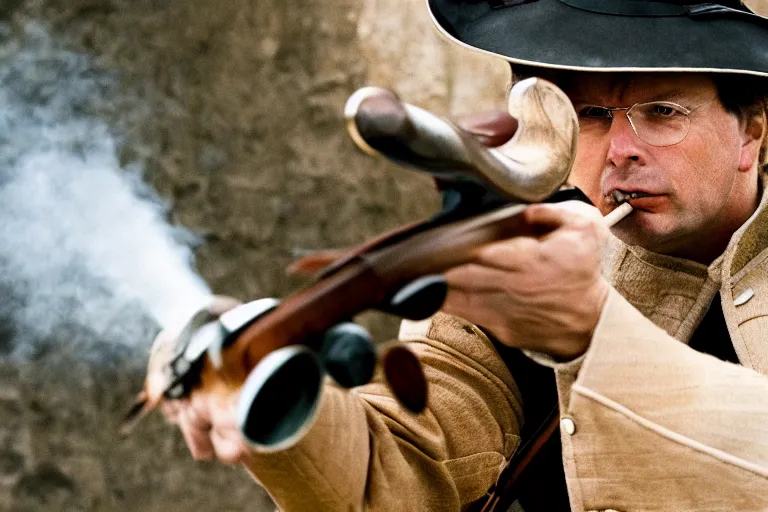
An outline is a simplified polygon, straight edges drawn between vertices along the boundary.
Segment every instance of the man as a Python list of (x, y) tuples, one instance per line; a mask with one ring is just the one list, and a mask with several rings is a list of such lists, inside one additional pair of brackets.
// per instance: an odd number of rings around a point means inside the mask
[[(515, 69), (550, 77), (568, 93), (580, 118), (579, 149), (570, 181), (584, 190), (598, 209), (583, 204), (535, 205), (526, 210), (530, 220), (557, 228), (541, 238), (521, 237), (485, 247), (473, 263), (446, 272), (450, 290), (443, 312), (424, 322), (404, 323), (401, 332), (425, 365), (431, 393), (428, 412), (415, 416), (403, 412), (380, 382), (345, 392), (328, 384), (312, 424), (294, 446), (277, 448), (245, 446), (234, 424), (235, 393), (223, 399), (198, 392), (188, 401), (169, 404), (168, 413), (179, 424), (194, 456), (243, 463), (283, 510), (465, 510), (474, 503), (484, 503), (525, 431), (537, 426), (530, 413), (542, 398), (531, 391), (532, 366), (510, 351), (515, 347), (555, 370), (562, 446), (536, 471), (552, 477), (546, 493), (526, 497), (527, 512), (538, 510), (768, 510), (768, 217), (762, 156), (766, 130), (762, 77), (768, 77), (768, 23), (735, 1), (687, 6), (683, 1), (577, 0), (429, 0), (429, 7), (439, 28), (454, 41), (509, 60)], [(616, 207), (615, 192), (628, 198), (635, 211), (608, 234), (601, 216)], [(567, 503), (557, 502), (558, 488), (567, 489)]]

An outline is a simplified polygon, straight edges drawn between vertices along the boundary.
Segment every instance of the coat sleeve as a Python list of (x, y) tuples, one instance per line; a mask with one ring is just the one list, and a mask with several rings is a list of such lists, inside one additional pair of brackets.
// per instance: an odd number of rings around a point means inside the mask
[(572, 503), (579, 509), (656, 510), (768, 510), (768, 401), (768, 377), (745, 367), (725, 362), (698, 352), (670, 336), (641, 314), (616, 291), (612, 290), (594, 334), (592, 342), (577, 373), (573, 367), (561, 369), (576, 377), (569, 389), (561, 389), (563, 414), (571, 419), (564, 437), (563, 452)]
[(522, 418), (520, 396), (509, 372), (490, 342), (477, 328), (454, 317), (439, 314), (428, 321), (403, 324), (400, 336), (417, 354), (425, 368), (429, 389), (428, 409), (420, 415), (409, 414), (401, 408), (378, 376), (373, 383), (346, 392), (326, 381), (317, 415), (307, 433), (292, 447), (273, 453), (254, 453), (245, 465), (283, 511), (330, 511), (459, 510), (484, 495), (518, 445)]

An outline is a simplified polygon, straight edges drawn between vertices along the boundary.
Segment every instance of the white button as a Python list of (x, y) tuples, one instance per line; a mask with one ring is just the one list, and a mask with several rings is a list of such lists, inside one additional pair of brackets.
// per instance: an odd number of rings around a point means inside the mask
[(568, 435), (574, 435), (576, 428), (574, 421), (568, 417), (562, 418), (560, 423), (561, 425), (561, 429)]
[(738, 295), (734, 300), (734, 306), (740, 306), (748, 302), (755, 294), (752, 288), (748, 288)]

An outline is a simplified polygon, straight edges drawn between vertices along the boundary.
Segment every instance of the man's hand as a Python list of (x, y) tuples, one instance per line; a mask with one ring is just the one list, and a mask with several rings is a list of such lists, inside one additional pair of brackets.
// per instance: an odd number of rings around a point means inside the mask
[(199, 460), (210, 460), (214, 458), (226, 463), (235, 464), (244, 462), (250, 452), (235, 421), (235, 411), (239, 393), (235, 392), (225, 395), (195, 390), (189, 398), (162, 402), (161, 408), (169, 422), (178, 424), (187, 445), (194, 459)]
[(506, 345), (548, 354), (559, 360), (568, 360), (578, 357), (586, 351), (608, 293), (609, 285), (601, 275), (600, 266), (603, 246), (609, 232), (598, 209), (580, 202), (532, 205), (523, 212), (529, 222), (554, 230), (539, 238), (520, 237), (488, 245), (479, 251), (473, 263), (451, 269), (445, 275), (449, 285), (449, 292), (443, 310), (484, 328)]
[[(197, 389), (187, 398), (179, 400), (164, 400), (161, 404), (161, 409), (169, 422), (178, 424), (193, 457), (197, 460), (209, 460), (215, 457), (223, 462), (235, 464), (244, 462), (250, 452), (236, 423), (235, 411), (240, 390), (225, 386), (218, 386), (212, 391)], [(151, 351), (147, 379), (150, 393), (159, 393), (162, 391), (154, 388), (162, 382), (160, 367), (167, 356), (168, 348), (173, 346), (177, 334), (163, 330), (156, 338)], [(216, 297), (209, 309), (216, 314), (221, 314), (238, 305), (238, 301), (225, 297)]]

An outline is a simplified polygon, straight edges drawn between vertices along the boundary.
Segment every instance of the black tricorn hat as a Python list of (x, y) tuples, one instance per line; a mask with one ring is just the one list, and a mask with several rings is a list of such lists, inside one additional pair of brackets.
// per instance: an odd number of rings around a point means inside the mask
[(739, 0), (704, 3), (681, 0), (652, 1), (644, 0), (427, 0), (430, 12), (439, 29), (453, 41), (476, 50), (503, 58), (513, 63), (558, 69), (589, 71), (646, 71), (721, 72), (768, 77), (768, 19), (755, 14)]

